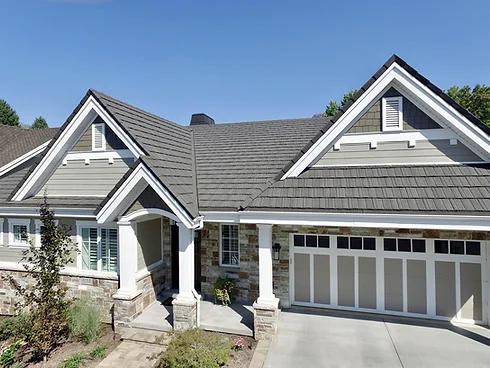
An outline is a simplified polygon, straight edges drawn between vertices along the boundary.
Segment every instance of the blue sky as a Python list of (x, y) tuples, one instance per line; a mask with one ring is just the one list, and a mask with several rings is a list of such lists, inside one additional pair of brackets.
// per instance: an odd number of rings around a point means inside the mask
[(465, 84), (490, 84), (490, 2), (486, 0), (443, 0), (379, 1), (375, 0), (299, 1), (125, 0), (2, 0), (0, 71), (0, 98), (7, 100), (18, 113), (22, 122), (30, 124), (36, 116), (43, 115), (51, 126), (61, 126), (90, 87), (181, 124), (188, 124), (191, 113), (205, 112), (220, 122), (260, 120), (311, 116), (322, 111), (329, 100), (340, 99), (344, 92), (361, 86), (395, 52), (442, 89)]

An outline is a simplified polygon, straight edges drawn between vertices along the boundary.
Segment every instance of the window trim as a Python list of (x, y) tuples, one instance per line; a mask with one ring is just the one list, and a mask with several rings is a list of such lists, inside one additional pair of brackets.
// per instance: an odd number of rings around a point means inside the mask
[[(403, 131), (403, 96), (400, 96), (396, 97), (383, 97), (382, 100), (382, 130), (383, 132), (390, 131)], [(386, 122), (386, 112), (387, 102), (390, 101), (397, 101), (399, 105), (399, 107), (398, 114), (399, 112), (398, 121), (398, 126), (396, 127), (387, 127)]]
[[(8, 240), (8, 247), (13, 248), (29, 248), (30, 244), (29, 241), (32, 240), (31, 227), (31, 220), (23, 218), (8, 218), (8, 227), (9, 231)], [(27, 243), (17, 242), (14, 241), (14, 236), (13, 229), (14, 225), (27, 226), (27, 234), (28, 238)]]
[(0, 218), (0, 225), (1, 223), (0, 230), (0, 246), (3, 246), (4, 244), (4, 218)]
[[(219, 267), (228, 268), (240, 268), (240, 249), (241, 251), (240, 242), (240, 228), (239, 224), (229, 223), (225, 223), (227, 224), (220, 224), (219, 229)], [(222, 230), (223, 226), (236, 226), (238, 230), (237, 234), (238, 244), (238, 263), (237, 265), (229, 264), (224, 264), (222, 261), (222, 245), (223, 247), (222, 241), (223, 237), (222, 234)]]
[[(76, 237), (77, 241), (78, 252), (76, 262), (76, 267), (81, 270), (88, 271), (106, 273), (115, 273), (119, 274), (119, 263), (120, 259), (119, 248), (119, 235), (118, 226), (113, 223), (104, 224), (102, 225), (96, 222), (86, 221), (76, 221), (77, 235)], [(117, 230), (118, 242), (117, 263), (117, 267), (116, 271), (106, 271), (102, 270), (102, 259), (101, 236), (101, 228), (108, 229), (113, 229)], [(83, 269), (82, 255), (83, 247), (82, 228), (97, 228), (97, 270), (87, 270)]]
[[(105, 123), (93, 123), (92, 126), (92, 151), (106, 151), (106, 138), (105, 134), (106, 132), (106, 128)], [(102, 126), (102, 147), (100, 148), (96, 148), (95, 145), (95, 137), (96, 127), (98, 126)]]
[[(39, 219), (35, 219), (34, 222), (35, 222), (34, 233), (34, 239), (36, 248), (41, 246), (41, 234), (40, 229), (42, 225), (42, 221)], [(55, 219), (55, 225), (58, 226), (59, 226), (59, 220)]]

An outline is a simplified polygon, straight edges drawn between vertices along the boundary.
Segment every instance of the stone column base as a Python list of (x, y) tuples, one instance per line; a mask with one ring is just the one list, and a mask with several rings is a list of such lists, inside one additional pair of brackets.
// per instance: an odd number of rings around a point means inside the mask
[(254, 311), (254, 338), (257, 340), (272, 340), (276, 333), (278, 324), (279, 312), (278, 303), (279, 305), (279, 298), (276, 298), (272, 304), (267, 304), (255, 302), (253, 305)]
[(173, 328), (176, 330), (185, 330), (190, 329), (196, 326), (197, 322), (197, 301), (187, 300), (179, 300), (178, 298), (172, 301), (173, 309)]
[(137, 304), (140, 299), (141, 291), (140, 292), (135, 293), (129, 297), (123, 296), (118, 296), (117, 293), (113, 296), (114, 302), (113, 319), (114, 317), (114, 328), (117, 333), (121, 327), (129, 327), (131, 322), (142, 312), (137, 309)]

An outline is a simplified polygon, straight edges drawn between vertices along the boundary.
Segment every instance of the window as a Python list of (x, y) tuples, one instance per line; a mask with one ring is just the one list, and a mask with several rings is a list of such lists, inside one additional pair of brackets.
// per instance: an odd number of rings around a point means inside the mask
[(389, 238), (384, 238), (384, 250), (387, 251), (410, 252), (419, 253), (426, 253), (426, 243), (424, 239)]
[(394, 131), (403, 130), (403, 97), (392, 97), (382, 98), (382, 123), (383, 131)]
[(88, 227), (80, 227), (79, 232), (81, 239), (81, 267), (86, 270), (103, 271), (117, 272), (118, 260), (118, 234), (117, 229), (93, 226), (95, 227), (86, 226)]
[(478, 256), (481, 255), (481, 243), (477, 241), (450, 240), (449, 240), (434, 240), (435, 253), (440, 254), (465, 255), (474, 255)]
[(303, 235), (295, 234), (293, 237), (293, 244), (295, 247), (299, 247), (322, 248), (330, 248), (330, 240), (329, 236), (325, 235)]
[(337, 249), (365, 250), (376, 250), (376, 238), (358, 237), (352, 237), (338, 236), (337, 239)]
[(220, 266), (239, 266), (240, 255), (239, 252), (239, 246), (238, 225), (229, 225), (221, 224), (220, 257)]
[(95, 151), (105, 151), (106, 149), (105, 128), (105, 123), (96, 123), (92, 124), (92, 150)]
[(26, 247), (29, 245), (30, 227), (30, 219), (9, 219), (9, 246), (19, 246)]

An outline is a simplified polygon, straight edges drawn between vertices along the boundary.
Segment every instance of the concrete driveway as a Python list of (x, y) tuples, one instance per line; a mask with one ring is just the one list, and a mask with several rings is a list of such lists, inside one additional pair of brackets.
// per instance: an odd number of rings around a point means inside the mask
[(264, 367), (269, 368), (326, 367), (330, 368), (341, 367), (353, 367), (422, 368), (426, 367), (437, 368), (459, 367), (463, 368), (490, 367), (490, 330), (479, 326), (463, 325), (453, 325), (449, 323), (374, 315), (319, 310), (307, 308), (292, 308), (281, 313), (277, 337), (271, 344)]

